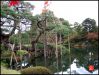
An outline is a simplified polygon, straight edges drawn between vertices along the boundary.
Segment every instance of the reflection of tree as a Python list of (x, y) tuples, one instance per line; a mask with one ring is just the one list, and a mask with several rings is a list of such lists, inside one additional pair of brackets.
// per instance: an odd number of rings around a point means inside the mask
[[(90, 42), (86, 42), (87, 47), (85, 49), (83, 48), (81, 49), (81, 48), (72, 48), (71, 51), (72, 52), (72, 59), (77, 58), (79, 60), (79, 65), (85, 67), (88, 70), (88, 67), (89, 65), (94, 65), (96, 70), (97, 69), (97, 65), (95, 64), (95, 61), (97, 60), (97, 57), (95, 57), (93, 56), (93, 52), (92, 52), (94, 50), (92, 49)], [(98, 64), (98, 63), (97, 64)]]

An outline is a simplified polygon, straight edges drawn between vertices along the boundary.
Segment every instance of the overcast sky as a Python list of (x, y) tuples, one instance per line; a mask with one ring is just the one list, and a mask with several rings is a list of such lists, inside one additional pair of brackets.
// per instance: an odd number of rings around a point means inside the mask
[[(98, 1), (51, 1), (51, 3), (49, 9), (50, 10), (52, 10), (53, 11), (55, 16), (59, 18), (65, 18), (63, 19), (67, 20), (72, 24), (74, 24), (74, 22), (83, 23), (81, 22), (87, 18), (91, 18), (96, 20), (97, 26), (98, 24)], [(44, 1), (27, 1), (29, 2), (34, 5), (35, 5), (35, 8), (33, 12), (33, 15), (40, 14), (42, 11), (44, 5)]]

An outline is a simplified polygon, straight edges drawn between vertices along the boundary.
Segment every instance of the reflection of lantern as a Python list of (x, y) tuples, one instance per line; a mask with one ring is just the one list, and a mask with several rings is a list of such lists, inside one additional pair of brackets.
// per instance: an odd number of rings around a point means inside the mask
[(93, 71), (94, 69), (94, 65), (89, 65), (89, 71)]

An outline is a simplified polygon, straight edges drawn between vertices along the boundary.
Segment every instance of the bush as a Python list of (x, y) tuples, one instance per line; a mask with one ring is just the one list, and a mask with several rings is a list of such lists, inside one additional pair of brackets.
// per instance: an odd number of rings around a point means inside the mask
[(3, 51), (1, 55), (1, 57), (9, 57), (10, 59), (11, 55), (11, 50), (5, 50), (7, 51)]
[(21, 56), (20, 55), (22, 56), (28, 53), (28, 51), (24, 50), (18, 50), (17, 53), (17, 55)]
[(37, 67), (29, 67), (21, 70), (21, 73), (24, 74), (51, 74), (51, 71), (45, 67), (39, 66), (35, 66)]
[(5, 67), (8, 67), (8, 63), (1, 61), (1, 65)]
[(2, 52), (6, 50), (7, 50), (3, 44), (0, 44), (1, 50)]
[(39, 49), (44, 49), (44, 45), (41, 43), (37, 43), (37, 46), (35, 46)]

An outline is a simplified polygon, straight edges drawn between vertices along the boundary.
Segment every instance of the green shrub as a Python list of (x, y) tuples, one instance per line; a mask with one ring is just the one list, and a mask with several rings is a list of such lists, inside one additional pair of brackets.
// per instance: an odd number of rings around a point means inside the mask
[(8, 67), (8, 63), (2, 62), (1, 60), (1, 65), (5, 67)]
[(5, 50), (7, 51), (3, 51), (1, 55), (1, 57), (11, 57), (11, 50)]
[(18, 50), (17, 53), (17, 55), (21, 56), (19, 55), (24, 56), (22, 55), (29, 53), (25, 50)]
[(1, 50), (1, 51), (5, 51), (6, 49), (3, 44), (0, 44)]
[(24, 74), (51, 74), (51, 71), (45, 67), (39, 66), (35, 66), (37, 67), (29, 67), (21, 70), (21, 73)]
[(44, 47), (45, 46), (41, 43), (37, 43), (37, 46), (35, 46), (39, 49), (43, 49)]

